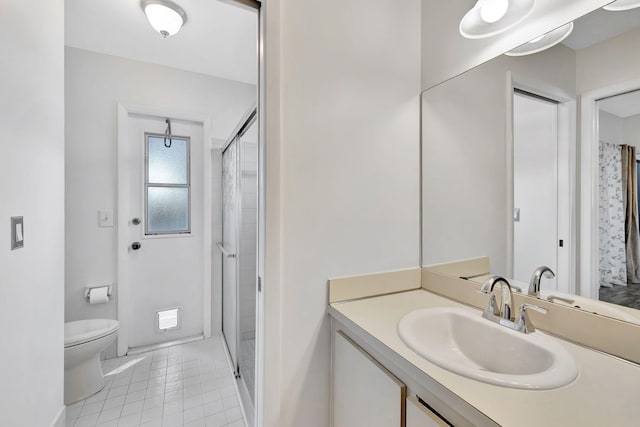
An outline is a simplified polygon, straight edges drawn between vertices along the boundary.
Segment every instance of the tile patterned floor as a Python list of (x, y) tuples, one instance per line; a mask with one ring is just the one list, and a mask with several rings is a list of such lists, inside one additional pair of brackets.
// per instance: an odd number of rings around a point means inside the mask
[(599, 299), (608, 302), (633, 308), (640, 309), (640, 284), (628, 283), (627, 286), (614, 285), (610, 288), (602, 287), (599, 288)]
[(91, 397), (67, 407), (67, 427), (99, 426), (104, 427), (132, 427), (136, 426), (155, 427), (245, 427), (234, 383), (234, 379), (220, 336), (209, 339), (139, 354), (103, 361), (103, 367), (107, 384), (103, 390)]

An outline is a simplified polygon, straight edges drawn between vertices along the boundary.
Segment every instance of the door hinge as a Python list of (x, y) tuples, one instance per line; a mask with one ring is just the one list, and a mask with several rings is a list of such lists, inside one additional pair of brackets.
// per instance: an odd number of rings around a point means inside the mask
[(261, 292), (262, 289), (261, 278), (262, 277), (258, 276), (258, 292)]

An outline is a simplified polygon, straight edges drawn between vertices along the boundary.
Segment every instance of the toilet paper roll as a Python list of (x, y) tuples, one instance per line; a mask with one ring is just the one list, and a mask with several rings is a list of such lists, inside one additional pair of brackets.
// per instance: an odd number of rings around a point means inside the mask
[(106, 286), (100, 287), (90, 289), (89, 294), (89, 304), (97, 304), (109, 302), (108, 289), (110, 289)]

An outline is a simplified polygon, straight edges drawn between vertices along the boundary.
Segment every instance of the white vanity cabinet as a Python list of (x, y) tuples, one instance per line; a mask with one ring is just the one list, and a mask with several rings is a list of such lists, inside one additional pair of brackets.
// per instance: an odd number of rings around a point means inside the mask
[(342, 331), (334, 332), (332, 380), (332, 427), (404, 427), (406, 389), (405, 385), (361, 348)]
[(406, 400), (406, 427), (446, 427), (450, 425), (441, 419), (426, 407), (413, 397), (409, 396)]

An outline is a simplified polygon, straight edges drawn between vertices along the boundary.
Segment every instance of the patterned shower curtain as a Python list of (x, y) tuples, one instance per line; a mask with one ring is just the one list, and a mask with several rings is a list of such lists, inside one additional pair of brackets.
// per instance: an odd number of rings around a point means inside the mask
[(622, 158), (620, 146), (600, 141), (599, 150), (599, 163), (600, 167), (599, 176), (599, 259), (600, 286), (610, 287), (614, 284), (627, 286), (627, 265), (625, 241), (625, 209), (622, 180)]
[(625, 210), (625, 228), (627, 282), (636, 283), (640, 283), (640, 237), (638, 229), (638, 204), (636, 168), (636, 150), (634, 146), (622, 145), (621, 150), (622, 174), (622, 184), (623, 198)]

